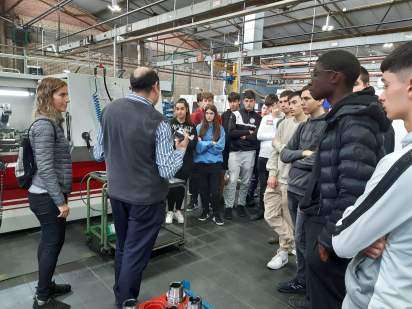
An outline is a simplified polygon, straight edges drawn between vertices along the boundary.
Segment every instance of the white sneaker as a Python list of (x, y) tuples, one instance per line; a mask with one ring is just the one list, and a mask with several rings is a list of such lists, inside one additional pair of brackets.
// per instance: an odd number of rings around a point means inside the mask
[(174, 214), (175, 219), (176, 219), (179, 224), (183, 224), (184, 222), (184, 218), (183, 214), (181, 210), (177, 210)]
[(276, 270), (281, 268), (285, 266), (288, 262), (288, 252), (284, 251), (279, 251), (267, 264), (267, 266), (269, 269)]
[(291, 249), (293, 250), (289, 251), (289, 254), (292, 255), (296, 256), (296, 249)]
[(166, 215), (165, 223), (168, 224), (172, 224), (173, 220), (174, 214), (172, 211), (168, 211)]

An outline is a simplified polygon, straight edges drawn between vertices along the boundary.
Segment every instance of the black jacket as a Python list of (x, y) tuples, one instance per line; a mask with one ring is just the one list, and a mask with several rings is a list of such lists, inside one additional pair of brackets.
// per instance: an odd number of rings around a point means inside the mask
[[(321, 116), (313, 119), (309, 118), (307, 121), (300, 124), (285, 148), (282, 151), (280, 155), (281, 160), (285, 163), (291, 163), (291, 168), (289, 172), (288, 186), (288, 190), (303, 197), (310, 181), (312, 168), (315, 163), (316, 155), (322, 135), (326, 126), (325, 115)], [(316, 153), (308, 157), (303, 157), (303, 150), (310, 150)]]
[(225, 147), (223, 153), (223, 168), (228, 171), (228, 162), (230, 143), (230, 137), (229, 133), (233, 122), (236, 122), (235, 116), (230, 109), (228, 109), (221, 115), (222, 125), (225, 131)]
[(378, 162), (388, 151), (385, 147), (384, 137), (391, 125), (381, 105), (373, 94), (367, 90), (353, 93), (337, 103), (325, 117), (326, 123), (325, 131), (321, 140), (315, 165), (312, 172), (311, 182), (300, 207), (307, 215), (316, 216), (325, 224), (324, 228), (319, 237), (319, 242), (332, 252), (331, 236), (335, 229), (336, 222), (341, 218), (345, 209), (354, 204), (356, 200), (364, 191), (367, 182), (373, 173)]
[(186, 123), (180, 124), (175, 117), (171, 121), (172, 137), (177, 130), (185, 130), (189, 133), (189, 137), (194, 136), (190, 140), (185, 153), (183, 160), (183, 164), (179, 171), (176, 173), (175, 177), (180, 179), (187, 180), (190, 176), (192, 172), (193, 164), (193, 155), (196, 147), (197, 141), (197, 133), (196, 128), (192, 123)]
[[(259, 149), (259, 143), (257, 139), (257, 133), (261, 120), (261, 116), (254, 111), (248, 111), (242, 108), (240, 111), (232, 113), (236, 116), (231, 119), (231, 125), (229, 133), (230, 137), (230, 151), (250, 151)], [(242, 136), (246, 136), (246, 139), (241, 139)], [(254, 133), (250, 133), (251, 130)]]

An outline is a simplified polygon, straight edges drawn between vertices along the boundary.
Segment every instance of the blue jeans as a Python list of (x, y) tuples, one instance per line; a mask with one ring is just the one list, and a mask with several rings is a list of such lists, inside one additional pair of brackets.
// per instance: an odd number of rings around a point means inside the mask
[(115, 227), (116, 235), (115, 268), (115, 277), (114, 292), (119, 309), (124, 301), (132, 298), (137, 299), (139, 294), (142, 276), (142, 274), (147, 265), (151, 255), (152, 250), (162, 224), (165, 218), (165, 205), (164, 201), (150, 205), (134, 205), (110, 198)]
[(63, 218), (57, 218), (60, 212), (48, 193), (38, 194), (29, 193), (29, 202), (31, 211), (33, 212), (39, 221), (41, 226), (41, 239), (38, 248), (37, 256), (38, 258), (38, 267), (39, 277), (37, 291), (38, 298), (42, 300), (47, 300), (50, 295), (50, 287), (57, 262), (62, 247), (64, 243), (65, 237), (66, 220)]

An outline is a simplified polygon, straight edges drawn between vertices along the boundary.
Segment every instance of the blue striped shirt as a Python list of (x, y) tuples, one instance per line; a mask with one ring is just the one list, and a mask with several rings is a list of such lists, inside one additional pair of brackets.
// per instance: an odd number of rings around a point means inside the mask
[[(173, 177), (181, 167), (183, 163), (184, 151), (178, 150), (179, 149), (174, 150), (173, 145), (173, 141), (171, 132), (171, 128), (168, 122), (162, 121), (157, 128), (156, 133), (156, 147), (155, 151), (156, 159), (156, 164), (158, 168), (160, 176), (163, 178), (169, 179)], [(103, 140), (103, 134), (101, 126), (98, 128), (97, 140), (93, 150), (93, 154), (96, 161), (104, 161)], [(132, 93), (127, 95), (127, 98), (136, 102), (137, 104), (142, 103), (152, 106), (153, 105), (149, 100), (144, 97)]]

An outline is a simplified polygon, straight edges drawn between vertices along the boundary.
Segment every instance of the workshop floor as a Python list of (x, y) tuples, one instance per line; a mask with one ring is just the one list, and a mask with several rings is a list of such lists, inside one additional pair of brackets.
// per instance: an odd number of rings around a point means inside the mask
[[(266, 309), (289, 308), (287, 304), (290, 296), (278, 293), (275, 288), (277, 283), (291, 278), (295, 271), (295, 257), (291, 257), (288, 265), (281, 270), (273, 271), (266, 268), (267, 261), (271, 258), (277, 247), (269, 245), (266, 241), (273, 235), (264, 221), (253, 222), (235, 217), (231, 223), (226, 221), (224, 227), (219, 227), (211, 222), (201, 223), (196, 220), (195, 214), (189, 216), (185, 248), (170, 250), (157, 254), (152, 258), (145, 272), (139, 299), (146, 300), (158, 296), (168, 290), (168, 282), (189, 279), (193, 290), (200, 295), (217, 309)], [(83, 222), (76, 222), (69, 225), (69, 230), (72, 236), (68, 238), (65, 246), (70, 247), (75, 240), (76, 244), (71, 251), (78, 250), (82, 253), (78, 260), (72, 261), (58, 267), (56, 271), (56, 282), (70, 282), (74, 293), (60, 299), (75, 309), (115, 309), (112, 288), (114, 280), (113, 258), (96, 256), (84, 257), (85, 247), (79, 248), (79, 241), (83, 236)], [(29, 273), (18, 277), (0, 282), (0, 304), (1, 309), (31, 308), (37, 273)], [(25, 231), (0, 238), (0, 243), (13, 240), (9, 245), (18, 240), (28, 239)], [(35, 259), (36, 253), (31, 243), (26, 252), (19, 251), (28, 259)], [(4, 266), (11, 263), (0, 254), (0, 264)], [(61, 253), (73, 255), (77, 252)], [(37, 242), (34, 237), (30, 242)], [(25, 263), (23, 258), (20, 263)]]

